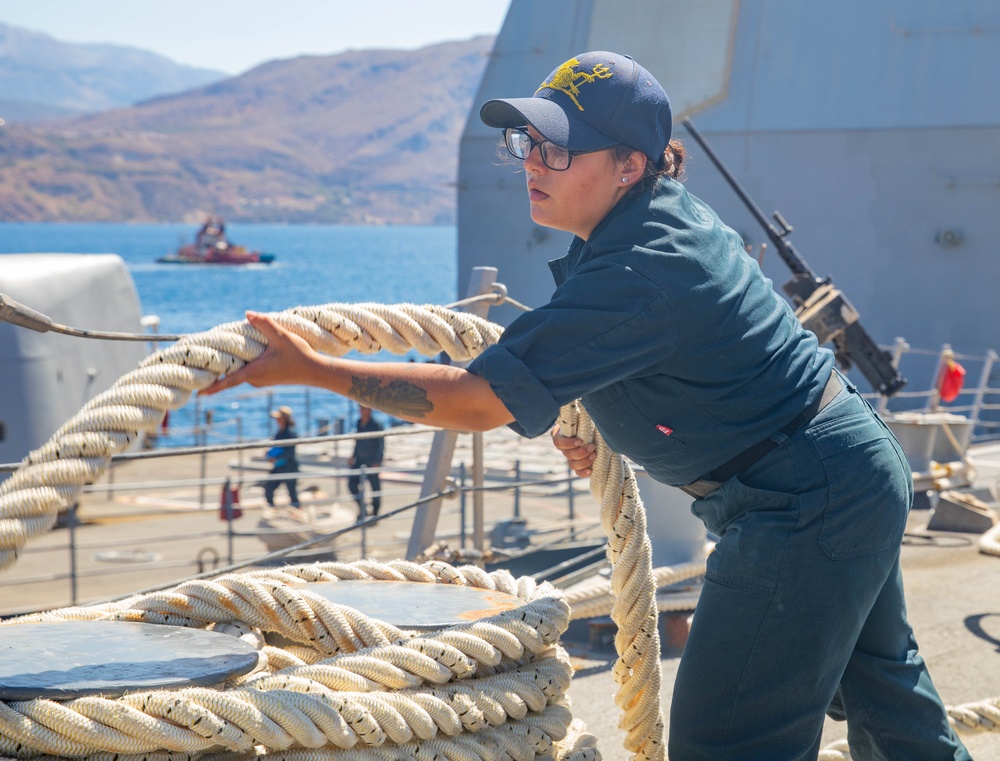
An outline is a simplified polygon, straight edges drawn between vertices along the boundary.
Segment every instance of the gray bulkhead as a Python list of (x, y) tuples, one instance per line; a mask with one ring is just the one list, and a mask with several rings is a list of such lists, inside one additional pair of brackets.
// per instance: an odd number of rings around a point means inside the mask
[[(0, 324), (0, 462), (15, 462), (50, 438), (52, 434), (94, 396), (110, 387), (120, 376), (134, 369), (148, 351), (143, 342), (88, 340), (52, 332), (38, 332), (7, 323)], [(55, 323), (82, 329), (137, 333), (143, 331), (141, 309), (135, 286), (122, 259), (116, 255), (41, 254), (11, 254), (0, 257), (0, 292), (50, 318)]]
[[(571, 236), (536, 226), (529, 219), (523, 174), (497, 157), (498, 132), (481, 125), (477, 109), (487, 98), (529, 96), (553, 67), (581, 51), (604, 48), (633, 55), (661, 81), (674, 104), (675, 134), (689, 148), (686, 185), (746, 238), (756, 257), (766, 236), (679, 122), (689, 115), (766, 215), (778, 208), (795, 229), (790, 240), (819, 276), (829, 275), (860, 312), (862, 323), (876, 341), (888, 347), (898, 335), (914, 346), (932, 350), (947, 342), (960, 352), (981, 353), (1000, 344), (1000, 101), (1000, 3), (989, 0), (945, 4), (931, 0), (854, 1), (820, 4), (781, 0), (579, 0), (552, 4), (512, 0), (462, 137), (459, 172), (458, 284), (465, 282), (473, 265), (494, 265), (513, 297), (535, 307), (546, 301), (553, 287), (545, 262), (564, 254)], [(791, 275), (772, 247), (764, 254), (762, 268), (779, 288)], [(490, 314), (506, 323), (517, 313), (507, 306)]]

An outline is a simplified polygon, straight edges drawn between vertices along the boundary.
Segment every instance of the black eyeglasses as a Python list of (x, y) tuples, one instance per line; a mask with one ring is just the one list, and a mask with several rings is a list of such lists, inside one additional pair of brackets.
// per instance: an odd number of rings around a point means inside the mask
[(545, 139), (536, 142), (523, 128), (505, 128), (503, 132), (505, 144), (508, 151), (513, 157), (525, 161), (534, 147), (538, 145), (542, 161), (545, 166), (554, 171), (564, 171), (568, 169), (571, 163), (572, 157), (585, 152), (579, 151), (571, 151)]

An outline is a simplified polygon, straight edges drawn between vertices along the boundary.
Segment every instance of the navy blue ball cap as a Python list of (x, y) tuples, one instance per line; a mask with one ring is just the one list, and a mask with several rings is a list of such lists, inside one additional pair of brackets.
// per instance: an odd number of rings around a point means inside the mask
[(498, 128), (533, 126), (545, 139), (572, 151), (595, 151), (622, 144), (642, 152), (656, 164), (660, 164), (671, 136), (672, 116), (668, 97), (654, 77), (629, 56), (603, 51), (595, 51), (579, 55), (567, 61), (550, 73), (532, 98), (492, 99), (481, 106), (480, 117), (487, 126)]

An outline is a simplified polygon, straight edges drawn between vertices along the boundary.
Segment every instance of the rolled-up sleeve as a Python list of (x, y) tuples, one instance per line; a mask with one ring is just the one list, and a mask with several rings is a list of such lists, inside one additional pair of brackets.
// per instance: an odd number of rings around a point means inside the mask
[(532, 438), (551, 429), (563, 404), (645, 370), (666, 357), (672, 349), (670, 305), (660, 288), (629, 268), (604, 263), (578, 271), (558, 287), (549, 304), (519, 317), (506, 329), (497, 345), (489, 347), (467, 367), (470, 372), (484, 378), (515, 418), (512, 429)]
[(501, 343), (488, 348), (468, 366), (469, 371), (486, 379), (516, 421), (509, 426), (523, 436), (534, 437), (550, 429), (554, 423), (561, 405), (556, 400), (546, 386), (534, 376), (524, 362), (515, 356)]

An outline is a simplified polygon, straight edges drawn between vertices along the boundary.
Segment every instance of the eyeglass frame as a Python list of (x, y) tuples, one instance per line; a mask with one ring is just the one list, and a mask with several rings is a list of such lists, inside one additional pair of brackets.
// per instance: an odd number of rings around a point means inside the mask
[[(518, 160), (525, 161), (535, 147), (539, 147), (542, 163), (549, 169), (553, 171), (565, 171), (569, 169), (574, 156), (598, 151), (574, 151), (560, 146), (548, 139), (536, 140), (528, 133), (526, 127), (507, 127), (502, 130), (505, 147), (509, 154)], [(546, 159), (547, 149), (543, 148), (547, 144), (561, 151), (565, 151), (567, 158), (565, 167), (559, 168), (551, 166)], [(511, 147), (509, 136), (512, 132), (525, 136), (529, 142), (529, 148), (524, 157), (518, 156)]]

